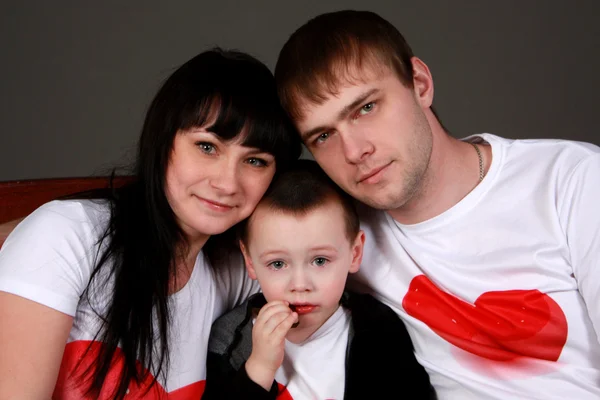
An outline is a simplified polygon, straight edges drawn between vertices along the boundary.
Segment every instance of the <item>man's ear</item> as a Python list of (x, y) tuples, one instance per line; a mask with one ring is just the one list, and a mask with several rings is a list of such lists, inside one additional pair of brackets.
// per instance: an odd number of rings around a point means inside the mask
[(413, 69), (413, 80), (414, 94), (421, 107), (425, 109), (430, 108), (433, 103), (434, 90), (433, 79), (429, 69), (425, 63), (417, 57), (412, 57), (411, 61)]
[(349, 273), (356, 273), (360, 269), (360, 265), (362, 261), (363, 253), (363, 249), (365, 241), (365, 236), (364, 231), (360, 230), (357, 235), (352, 245), (351, 249), (352, 257), (352, 261), (349, 269)]
[(256, 280), (257, 278), (252, 262), (252, 261), (242, 240), (239, 240), (239, 245), (243, 255), (246, 268), (249, 276), (252, 280)]

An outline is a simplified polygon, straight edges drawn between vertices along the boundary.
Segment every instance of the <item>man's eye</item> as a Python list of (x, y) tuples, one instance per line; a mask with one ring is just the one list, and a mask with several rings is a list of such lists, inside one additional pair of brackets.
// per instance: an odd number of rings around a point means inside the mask
[(374, 106), (374, 102), (370, 102), (361, 107), (361, 108), (359, 112), (360, 115), (365, 115), (369, 113), (373, 110)]
[(326, 132), (321, 134), (314, 140), (318, 143), (322, 143), (327, 140), (330, 134)]

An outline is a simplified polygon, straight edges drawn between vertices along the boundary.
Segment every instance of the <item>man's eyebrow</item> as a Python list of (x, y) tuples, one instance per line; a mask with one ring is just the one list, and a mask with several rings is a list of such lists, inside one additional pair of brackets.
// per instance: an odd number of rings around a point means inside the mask
[(372, 88), (358, 97), (351, 103), (345, 106), (338, 114), (338, 120), (344, 119), (357, 107), (361, 105), (365, 102), (367, 98), (378, 92), (380, 90), (377, 88)]
[(327, 130), (327, 127), (325, 126), (319, 126), (317, 127), (312, 129), (306, 132), (303, 132), (301, 135), (301, 140), (304, 141), (308, 140), (308, 139), (316, 134), (321, 132)]
[[(346, 118), (354, 109), (362, 104), (369, 97), (378, 92), (379, 92), (379, 88), (372, 88), (366, 92), (359, 95), (356, 99), (346, 106), (338, 113), (336, 121), (342, 120)], [(324, 131), (329, 128), (325, 126), (319, 126), (301, 134), (301, 140), (305, 141), (314, 135), (320, 132)]]

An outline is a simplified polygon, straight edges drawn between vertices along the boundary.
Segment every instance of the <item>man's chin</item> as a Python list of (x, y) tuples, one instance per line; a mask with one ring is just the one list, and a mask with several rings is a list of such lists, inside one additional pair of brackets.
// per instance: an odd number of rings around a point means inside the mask
[(403, 206), (406, 202), (401, 200), (397, 200), (386, 198), (382, 198), (366, 197), (362, 198), (354, 197), (358, 200), (371, 208), (383, 211), (388, 211), (397, 209)]

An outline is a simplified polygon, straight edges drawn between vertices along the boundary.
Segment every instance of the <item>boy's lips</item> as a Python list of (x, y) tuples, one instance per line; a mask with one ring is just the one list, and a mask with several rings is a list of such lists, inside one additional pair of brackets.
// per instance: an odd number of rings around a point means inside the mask
[(308, 304), (290, 304), (290, 308), (294, 311), (299, 315), (302, 315), (307, 314), (311, 312), (317, 307), (316, 305)]

